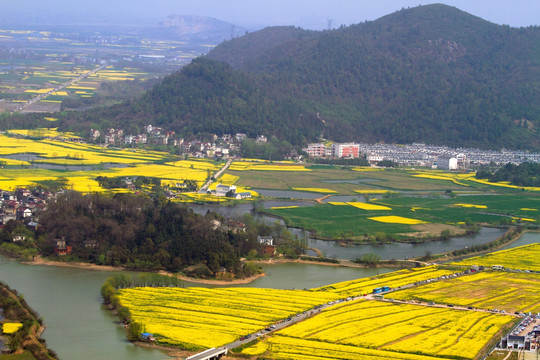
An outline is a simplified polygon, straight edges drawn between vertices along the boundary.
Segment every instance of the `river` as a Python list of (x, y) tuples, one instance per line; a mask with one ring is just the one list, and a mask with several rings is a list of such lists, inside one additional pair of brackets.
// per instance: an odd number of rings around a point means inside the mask
[[(24, 265), (0, 255), (0, 280), (23, 295), (27, 301), (43, 318), (47, 328), (43, 334), (48, 346), (58, 354), (60, 359), (67, 360), (75, 359), (80, 360), (108, 359), (115, 360), (142, 360), (167, 359), (168, 355), (158, 350), (139, 347), (127, 341), (123, 328), (118, 324), (117, 319), (102, 307), (99, 290), (106, 278), (118, 273), (113, 272), (67, 268), (41, 265)], [(305, 264), (288, 263), (284, 264), (263, 266), (266, 276), (244, 286), (271, 288), (297, 289), (310, 288), (390, 271), (392, 269), (363, 269), (334, 267)], [(185, 286), (202, 286), (198, 284), (185, 282)]]
[[(425, 256), (428, 253), (435, 254), (473, 246), (490, 242), (503, 235), (505, 230), (484, 227), (476, 234), (468, 236), (454, 237), (447, 240), (433, 241), (420, 244), (400, 243), (395, 243), (379, 245), (363, 245), (347, 247), (340, 246), (337, 242), (312, 239), (308, 239), (308, 246), (319, 249), (326, 257), (352, 260), (369, 253), (378, 255), (382, 260), (396, 259), (400, 260), (409, 258)], [(312, 255), (316, 255), (312, 252), (308, 251)]]
[[(321, 240), (309, 237), (309, 233), (298, 228), (287, 228), (300, 238), (308, 236), (307, 243), (308, 247), (319, 249), (324, 256), (330, 258), (353, 260), (365, 254), (377, 254), (383, 260), (397, 259), (399, 260), (423, 256), (427, 253), (436, 254), (490, 242), (503, 235), (506, 230), (484, 227), (475, 235), (455, 237), (442, 241), (432, 241), (421, 244), (395, 243), (380, 245), (361, 245), (346, 247), (340, 246), (338, 242)], [(203, 215), (209, 210), (220, 214), (228, 218), (240, 218), (245, 214), (250, 214), (253, 207), (251, 203), (241, 203), (233, 206), (222, 206), (218, 204), (196, 205), (190, 205), (194, 212)], [(309, 206), (313, 203), (294, 201), (273, 200), (271, 201), (262, 201), (261, 206), (265, 208), (296, 205), (301, 206)], [(254, 218), (269, 225), (277, 221), (283, 224), (281, 220), (267, 215), (253, 214)], [(308, 255), (317, 255), (312, 251), (308, 251)]]
[[(102, 307), (99, 289), (106, 278), (118, 272), (113, 272), (67, 268), (41, 265), (24, 265), (0, 255), (0, 280), (21, 293), (27, 301), (43, 318), (47, 328), (43, 334), (48, 346), (59, 354), (60, 359), (67, 360), (75, 359), (80, 360), (107, 359), (116, 360), (147, 360), (170, 359), (166, 354), (158, 350), (138, 347), (127, 341), (123, 329), (118, 323), (115, 317)], [(276, 265), (264, 265), (263, 269), (267, 275), (243, 286), (266, 288), (298, 289), (311, 288), (342, 281), (384, 273), (394, 269), (367, 269), (349, 268), (293, 263), (287, 263)], [(514, 247), (540, 241), (540, 233), (527, 233), (510, 246)], [(390, 258), (395, 248), (384, 246), (378, 250), (388, 250), (390, 254), (383, 254), (382, 258)], [(185, 286), (202, 286), (185, 282)], [(350, 248), (339, 248), (343, 251), (350, 251)]]

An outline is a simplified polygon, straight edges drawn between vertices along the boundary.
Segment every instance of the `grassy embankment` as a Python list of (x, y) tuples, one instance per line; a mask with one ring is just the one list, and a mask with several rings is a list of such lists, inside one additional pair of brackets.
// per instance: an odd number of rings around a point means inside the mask
[(17, 294), (16, 290), (12, 290), (6, 285), (0, 282), (0, 306), (3, 310), (5, 318), (2, 323), (12, 323), (19, 324), (20, 328), (12, 333), (2, 335), (5, 341), (10, 350), (12, 350), (13, 354), (0, 355), (0, 360), (23, 359), (52, 360), (57, 359), (56, 354), (45, 346), (45, 341), (39, 337), (43, 329), (42, 321), (35, 312), (31, 309), (22, 296)]

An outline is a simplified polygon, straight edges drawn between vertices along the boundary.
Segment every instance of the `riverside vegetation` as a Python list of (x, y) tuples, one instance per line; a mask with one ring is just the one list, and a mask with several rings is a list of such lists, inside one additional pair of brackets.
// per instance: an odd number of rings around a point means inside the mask
[[(57, 356), (53, 351), (47, 348), (44, 340), (39, 337), (43, 329), (43, 321), (29, 306), (25, 301), (23, 296), (18, 294), (16, 290), (11, 289), (6, 285), (0, 282), (0, 308), (5, 319), (0, 320), (0, 327), (2, 327), (1, 337), (6, 343), (10, 351), (15, 354), (19, 354), (21, 359), (33, 360), (56, 360)], [(0, 355), (0, 359), (16, 359), (11, 355)]]

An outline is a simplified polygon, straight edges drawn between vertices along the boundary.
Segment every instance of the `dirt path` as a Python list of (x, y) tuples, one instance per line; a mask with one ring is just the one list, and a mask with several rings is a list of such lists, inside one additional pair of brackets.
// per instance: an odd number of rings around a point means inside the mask
[(316, 253), (318, 257), (322, 257), (322, 253), (319, 249), (310, 247), (308, 247), (307, 250), (310, 250)]
[(314, 200), (320, 204), (323, 204), (323, 200), (324, 200), (332, 196), (332, 194), (327, 194), (329, 195), (326, 195), (320, 198)]

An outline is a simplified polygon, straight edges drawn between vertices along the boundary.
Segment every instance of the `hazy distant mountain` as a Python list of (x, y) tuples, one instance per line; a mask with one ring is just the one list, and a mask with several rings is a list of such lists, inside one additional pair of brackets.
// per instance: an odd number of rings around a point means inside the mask
[(236, 68), (241, 68), (262, 56), (268, 51), (279, 46), (286, 44), (292, 48), (298, 43), (301, 43), (316, 39), (320, 37), (320, 32), (316, 31), (311, 31), (291, 26), (280, 26), (278, 27), (270, 27), (263, 30), (247, 34), (232, 41), (227, 41), (222, 43), (211, 52), (207, 57), (225, 62)]
[[(379, 141), (405, 143), (417, 141), (458, 146), (525, 148), (540, 149), (540, 27), (517, 29), (493, 24), (449, 6), (429, 5), (399, 11), (374, 21), (323, 32), (306, 31), (290, 27), (269, 28), (223, 43), (203, 58), (198, 59), (181, 71), (168, 77), (141, 99), (130, 104), (104, 111), (98, 116), (125, 123), (158, 123), (181, 133), (205, 132), (228, 133), (240, 131), (250, 134), (275, 135), (295, 143), (314, 140), (320, 135), (339, 141)], [(215, 61), (229, 62), (230, 66)]]
[(183, 15), (170, 15), (155, 27), (149, 28), (145, 31), (147, 36), (158, 37), (182, 41), (195, 42), (207, 41), (210, 44), (217, 44), (245, 34), (246, 29), (214, 18), (201, 16)]

